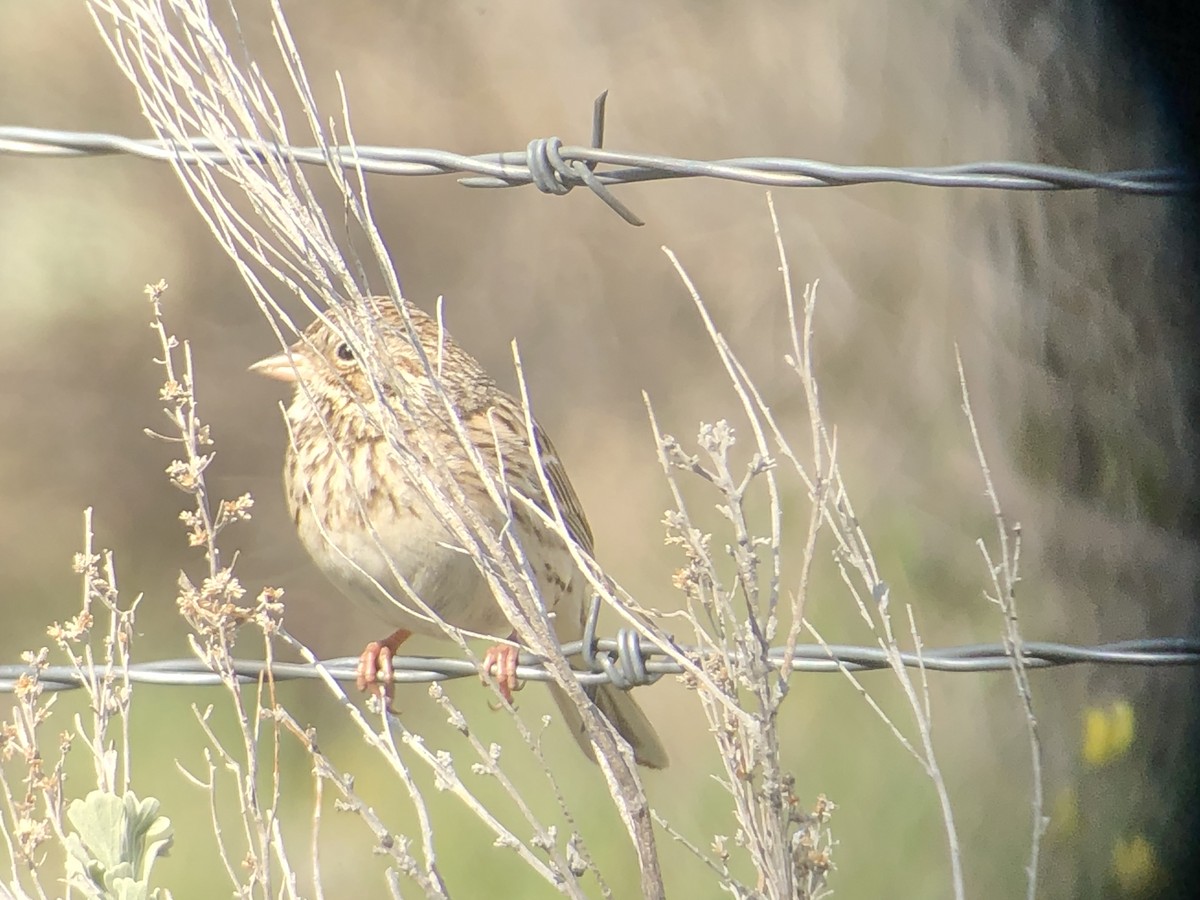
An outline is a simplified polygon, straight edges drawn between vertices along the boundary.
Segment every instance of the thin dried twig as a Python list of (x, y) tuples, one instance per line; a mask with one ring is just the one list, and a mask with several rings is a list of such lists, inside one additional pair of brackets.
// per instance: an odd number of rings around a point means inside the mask
[[(801, 382), (807, 403), (816, 472), (824, 471), (820, 477), (813, 477), (792, 447), (768, 406), (711, 322), (695, 288), (673, 256), (667, 251), (703, 318), (719, 354), (752, 422), (762, 422), (761, 431), (771, 436), (775, 452), (787, 461), (806, 489), (815, 512), (810, 519), (808, 548), (817, 547), (812, 517), (819, 516), (835, 543), (834, 558), (839, 574), (863, 620), (874, 631), (912, 713), (918, 741), (909, 740), (846, 666), (838, 666), (902, 745), (919, 762), (934, 786), (947, 836), (953, 889), (956, 897), (964, 896), (960, 845), (949, 796), (932, 741), (932, 724), (923, 673), (919, 689), (902, 664), (900, 644), (892, 626), (888, 588), (881, 576), (865, 532), (854, 511), (837, 462), (836, 437), (827, 427), (821, 413), (812, 349), (816, 286), (811, 284), (805, 291), (803, 318), (797, 317), (785, 255), (780, 259), (793, 337), (792, 355), (786, 360)], [(824, 640), (808, 620), (801, 617), (800, 624), (821, 644)], [(696, 468), (691, 458), (680, 458), (678, 468)], [(905, 607), (910, 623), (914, 622), (912, 610)], [(919, 644), (915, 629), (910, 627), (911, 637)], [(695, 550), (704, 549), (691, 540)]]
[(1001, 507), (972, 408), (961, 356), (956, 346), (956, 360), (963, 410), (969, 429), (996, 527), (1000, 558), (994, 562), (990, 549), (981, 537), (977, 544), (987, 566), (993, 593), (984, 595), (998, 607), (1003, 618), (1003, 639), (1009, 656), (1017, 694), (1024, 711), (1029, 745), (1032, 786), (1031, 807), (1032, 818), (1029, 861), (1026, 867), (1028, 900), (1035, 900), (1037, 889), (1041, 841), (1050, 821), (1044, 812), (1044, 785), (1041, 744), (1037, 720), (1033, 707), (1032, 690), (1016, 606), (1016, 587), (1020, 580), (1021, 529), (1019, 523), (1009, 527)]
[[(745, 851), (758, 878), (753, 888), (739, 883), (725, 865), (729, 844), (718, 835), (714, 840), (725, 888), (736, 895), (778, 897), (821, 896), (830, 864), (827, 845), (820, 836), (833, 806), (822, 799), (813, 815), (804, 814), (794, 789), (795, 777), (782, 768), (778, 723), (786, 693), (786, 677), (776, 677), (768, 654), (778, 629), (782, 534), (781, 493), (769, 440), (770, 430), (766, 407), (747, 372), (718, 329), (686, 271), (669, 249), (664, 249), (693, 302), (741, 404), (753, 438), (752, 454), (739, 473), (730, 460), (736, 442), (733, 428), (724, 420), (700, 428), (697, 454), (687, 453), (678, 440), (662, 432), (652, 408), (648, 406), (662, 466), (676, 507), (667, 513), (668, 540), (681, 548), (687, 563), (676, 575), (675, 584), (683, 591), (696, 643), (706, 651), (701, 668), (718, 690), (685, 676), (696, 691), (718, 745), (726, 776), (721, 782), (732, 798), (738, 845)], [(710, 541), (692, 522), (678, 479), (680, 473), (698, 477), (718, 493), (718, 511), (729, 524), (732, 540), (724, 549), (735, 565), (732, 584), (721, 577)], [(801, 562), (805, 591), (825, 505), (825, 490), (806, 481), (814, 506)], [(752, 491), (761, 486), (768, 505), (766, 534), (759, 534), (747, 507)], [(789, 605), (793, 614), (804, 606), (801, 598)], [(791, 622), (789, 634), (800, 627)]]

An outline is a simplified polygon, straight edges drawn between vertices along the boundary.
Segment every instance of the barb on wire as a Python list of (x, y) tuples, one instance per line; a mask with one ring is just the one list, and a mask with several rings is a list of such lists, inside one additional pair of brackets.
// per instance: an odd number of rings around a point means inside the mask
[[(1176, 638), (1130, 640), (1086, 647), (1053, 642), (1028, 642), (1023, 645), (1025, 664), (1032, 669), (1082, 664), (1156, 666), (1200, 665), (1200, 640)], [(645, 672), (639, 683), (651, 683), (668, 674), (681, 674), (681, 665), (666, 658), (663, 650), (621, 638), (595, 640), (595, 650), (619, 656), (637, 653), (632, 666), (598, 662), (596, 671), (580, 671), (576, 677), (585, 685), (613, 681), (627, 687), (636, 681), (627, 677), (629, 668)], [(904, 666), (947, 672), (974, 672), (1008, 670), (1012, 662), (1002, 643), (967, 645), (900, 654)], [(796, 646), (790, 666), (794, 672), (824, 672), (889, 669), (888, 653), (880, 647), (808, 644)], [(184, 686), (219, 685), (221, 677), (198, 660), (184, 658), (129, 665), (130, 682)], [(477, 666), (468, 659), (412, 656), (392, 657), (396, 683), (421, 683), (479, 676)], [(235, 662), (235, 670), (243, 682), (255, 682), (269, 671), (274, 681), (321, 678), (316, 665), (245, 660)], [(81, 687), (81, 679), (69, 666), (47, 666), (37, 676), (44, 690), (68, 690)], [(35, 669), (25, 664), (0, 665), (0, 693), (12, 692), (18, 683), (32, 678)], [(355, 682), (358, 657), (341, 657), (320, 663), (331, 676), (342, 682)], [(522, 652), (517, 673), (522, 680), (553, 681), (535, 656)], [(562, 646), (567, 657), (584, 654), (585, 641), (575, 641)], [(776, 669), (782, 665), (786, 647), (773, 648), (770, 658)]]
[[(578, 185), (586, 186), (632, 225), (643, 223), (607, 190), (612, 185), (681, 178), (708, 177), (771, 187), (831, 187), (880, 183), (1025, 191), (1100, 190), (1155, 196), (1185, 194), (1198, 189), (1195, 177), (1180, 169), (1142, 169), (1101, 172), (1030, 163), (990, 161), (935, 167), (851, 166), (798, 158), (748, 157), (708, 161), (602, 150), (605, 94), (596, 100), (591, 147), (568, 146), (556, 137), (531, 140), (524, 150), (468, 156), (438, 149), (371, 146), (296, 147), (235, 138), (229, 143), (248, 160), (271, 156), (322, 167), (331, 159), (344, 167), (371, 173), (407, 176), (460, 175), (459, 182), (467, 187), (498, 188), (532, 184), (544, 193), (565, 194)], [(183, 142), (135, 139), (114, 134), (0, 125), (0, 154), (52, 157), (75, 157), (125, 154), (162, 162), (223, 163), (229, 158), (213, 141), (198, 138)]]

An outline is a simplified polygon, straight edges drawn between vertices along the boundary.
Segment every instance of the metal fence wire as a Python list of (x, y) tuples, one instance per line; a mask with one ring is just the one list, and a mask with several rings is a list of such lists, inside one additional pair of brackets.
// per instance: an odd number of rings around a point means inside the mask
[(890, 182), (917, 186), (1036, 191), (1100, 190), (1152, 196), (1182, 195), (1197, 190), (1196, 178), (1184, 170), (1168, 168), (1096, 172), (1058, 166), (1015, 162), (989, 161), (932, 167), (851, 166), (797, 158), (747, 157), (716, 160), (700, 160), (603, 150), (603, 97), (598, 100), (591, 147), (567, 146), (557, 137), (533, 139), (524, 150), (470, 155), (435, 149), (391, 147), (367, 145), (288, 146), (230, 136), (219, 143), (202, 138), (182, 142), (136, 139), (114, 134), (0, 126), (0, 154), (66, 158), (123, 154), (163, 162), (222, 164), (233, 152), (251, 160), (269, 157), (320, 167), (332, 163), (367, 173), (407, 176), (459, 175), (459, 183), (471, 188), (503, 188), (531, 184), (544, 193), (560, 195), (584, 185), (632, 225), (645, 224), (609, 190), (614, 185), (671, 179), (707, 177), (776, 188), (839, 187)]
[[(890, 669), (893, 659), (907, 667), (940, 672), (976, 672), (1008, 670), (1014, 665), (1013, 651), (998, 643), (966, 645), (894, 654), (879, 646), (798, 644), (791, 658), (793, 672), (834, 672)], [(1132, 640), (1082, 647), (1054, 642), (1023, 642), (1019, 653), (1030, 670), (1082, 664), (1155, 666), (1192, 666), (1200, 664), (1200, 639), (1161, 638)], [(590, 670), (577, 673), (578, 680), (585, 685), (611, 681), (625, 687), (651, 683), (666, 675), (682, 674), (681, 665), (664, 657), (662, 649), (642, 647), (634, 632), (626, 630), (616, 639), (595, 640), (595, 661)], [(339, 682), (355, 682), (357, 657), (342, 657), (324, 661), (316, 665), (242, 660), (234, 661), (233, 668), (241, 682), (252, 683), (268, 677), (276, 681), (323, 678), (322, 669)], [(183, 686), (220, 685), (222, 677), (199, 660), (183, 658), (132, 664), (127, 668), (130, 682)], [(397, 656), (392, 659), (397, 684), (451, 680), (480, 674), (477, 665), (468, 659), (409, 656)], [(83, 686), (83, 675), (67, 666), (46, 666), (35, 674), (45, 691), (72, 690)], [(28, 665), (0, 665), (0, 693), (12, 692), (19, 681), (34, 676), (35, 670)], [(522, 652), (517, 674), (524, 681), (552, 681), (552, 677), (534, 656)], [(772, 648), (769, 659), (778, 670), (785, 663), (786, 647)], [(583, 640), (562, 646), (567, 657), (583, 654)]]
[[(603, 149), (605, 95), (594, 104), (592, 146), (569, 146), (556, 137), (531, 140), (524, 150), (468, 155), (443, 150), (366, 145), (290, 146), (234, 137), (218, 142), (198, 138), (184, 142), (136, 139), (120, 135), (0, 125), (0, 155), (69, 158), (128, 155), (161, 162), (224, 164), (235, 153), (250, 159), (274, 158), (317, 167), (332, 163), (367, 173), (404, 176), (458, 175), (459, 184), (474, 188), (504, 188), (531, 184), (544, 193), (561, 195), (583, 185), (633, 225), (644, 223), (611, 193), (610, 186), (671, 179), (706, 177), (776, 188), (805, 188), (890, 183), (919, 186), (1034, 191), (1099, 190), (1150, 196), (1182, 195), (1197, 191), (1197, 178), (1182, 169), (1166, 168), (1100, 172), (1031, 163), (989, 161), (937, 167), (850, 166), (798, 158), (746, 157), (705, 161)], [(1200, 640), (1158, 637), (1082, 647), (1053, 642), (1023, 642), (1018, 651), (1001, 644), (977, 644), (896, 654), (882, 647), (810, 644), (770, 650), (770, 662), (778, 669), (788, 663), (793, 671), (828, 672), (889, 669), (894, 664), (940, 672), (978, 672), (1010, 669), (1017, 651), (1027, 668), (1036, 669), (1082, 664), (1156, 666), (1200, 665)], [(594, 639), (594, 618), (587, 636), (562, 648), (567, 656), (582, 655), (585, 670), (576, 674), (582, 684), (610, 681), (627, 689), (683, 670), (659, 648), (643, 646), (633, 630), (622, 630), (616, 639)], [(358, 658), (345, 656), (315, 665), (236, 660), (233, 669), (242, 682), (323, 678), (322, 669), (339, 682), (354, 682)], [(220, 685), (222, 677), (198, 659), (172, 659), (129, 665), (130, 682), (183, 686)], [(460, 658), (393, 657), (396, 683), (432, 682), (479, 675), (475, 662)], [(81, 688), (85, 674), (63, 665), (32, 669), (31, 665), (0, 665), (0, 694), (35, 676), (46, 691)], [(522, 652), (517, 676), (526, 681), (553, 680), (537, 658)]]

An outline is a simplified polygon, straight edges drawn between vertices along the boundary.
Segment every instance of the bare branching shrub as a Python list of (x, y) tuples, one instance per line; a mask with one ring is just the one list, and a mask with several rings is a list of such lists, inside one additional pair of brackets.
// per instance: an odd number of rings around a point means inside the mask
[[(139, 799), (132, 789), (133, 763), (129, 726), (133, 693), (129, 673), (134, 637), (134, 618), (140, 597), (122, 606), (112, 552), (93, 550), (92, 510), (84, 514), (84, 547), (73, 563), (83, 582), (80, 612), (68, 621), (49, 625), (47, 633), (69, 674), (87, 697), (87, 712), (75, 713), (69, 727), (53, 735), (48, 725), (56, 709), (57, 695), (40, 681), (52, 654), (48, 647), (23, 655), (30, 671), (16, 680), (11, 718), (0, 724), (0, 789), (5, 803), (0, 819), (10, 865), (7, 881), (0, 879), (0, 896), (47, 898), (62, 879), (88, 897), (161, 897), (162, 892), (149, 890), (153, 862), (171, 846), (172, 825), (153, 798)], [(77, 746), (90, 762), (92, 791), (69, 802), (65, 785), (68, 754)]]

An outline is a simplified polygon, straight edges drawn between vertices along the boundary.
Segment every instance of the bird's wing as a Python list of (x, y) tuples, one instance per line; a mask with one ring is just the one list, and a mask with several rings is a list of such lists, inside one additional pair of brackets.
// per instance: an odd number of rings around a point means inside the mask
[[(569, 480), (564, 467), (551, 441), (537, 423), (533, 423), (536, 454), (542, 465), (551, 492), (548, 498), (543, 490), (542, 480), (534, 468), (534, 454), (527, 437), (526, 420), (520, 405), (514, 398), (502, 395), (472, 421), (471, 435), (487, 460), (499, 457), (503, 461), (504, 475), (509, 484), (552, 519), (556, 517), (555, 508), (560, 512), (568, 532), (590, 555), (593, 551), (593, 535), (578, 497)], [(511, 442), (503, 439), (505, 433), (517, 439)]]
[[(591, 555), (594, 548), (593, 535), (578, 497), (570, 482), (565, 469), (553, 445), (542, 429), (534, 424), (536, 447), (549, 484), (554, 505), (558, 507), (569, 532), (576, 541)], [(554, 507), (547, 504), (539, 503), (548, 515), (554, 516)]]

